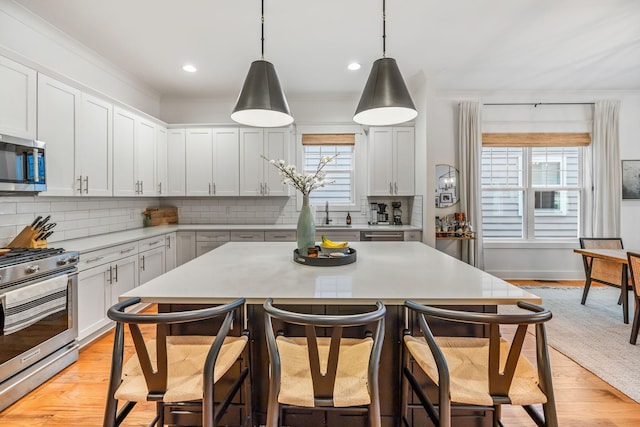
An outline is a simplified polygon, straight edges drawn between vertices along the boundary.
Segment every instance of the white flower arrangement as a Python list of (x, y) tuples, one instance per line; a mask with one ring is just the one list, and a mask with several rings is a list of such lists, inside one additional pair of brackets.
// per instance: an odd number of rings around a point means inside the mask
[(289, 165), (283, 160), (277, 160), (269, 159), (263, 155), (261, 157), (277, 168), (282, 179), (282, 183), (289, 185), (297, 189), (304, 195), (308, 195), (314, 190), (334, 183), (336, 181), (326, 181), (326, 173), (323, 169), (327, 164), (332, 162), (338, 155), (331, 156), (327, 156), (321, 157), (315, 173), (309, 174), (299, 173), (296, 169), (295, 165)]

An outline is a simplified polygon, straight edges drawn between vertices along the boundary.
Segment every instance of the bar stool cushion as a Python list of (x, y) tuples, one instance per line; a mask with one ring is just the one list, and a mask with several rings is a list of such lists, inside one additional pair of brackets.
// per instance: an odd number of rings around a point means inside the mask
[[(454, 337), (435, 337), (437, 343), (445, 357), (450, 374), (450, 394), (452, 402), (479, 405), (493, 406), (493, 399), (489, 393), (488, 370), (487, 366), (489, 345), (489, 340), (484, 338)], [(538, 372), (529, 361), (520, 355), (508, 397), (513, 405), (529, 405), (547, 402), (546, 396), (538, 386)], [(407, 334), (404, 339), (407, 348), (415, 360), (432, 381), (438, 384), (438, 374), (435, 361), (424, 337), (414, 337)], [(504, 366), (509, 350), (509, 343), (501, 339), (501, 352), (500, 359)]]
[[(359, 339), (351, 338), (342, 338), (340, 342), (340, 354), (334, 388), (333, 402), (335, 407), (345, 407), (371, 404), (367, 379), (369, 360), (374, 341), (370, 338)], [(277, 336), (276, 341), (281, 362), (281, 384), (278, 403), (307, 407), (314, 407), (314, 396), (307, 341), (306, 337), (291, 337)], [(321, 372), (326, 373), (330, 342), (330, 338), (317, 338)]]
[[(178, 402), (199, 400), (203, 398), (203, 379), (202, 368), (215, 336), (169, 336), (167, 340), (167, 358), (169, 362), (168, 369), (167, 390), (163, 397), (163, 402)], [(115, 399), (135, 402), (142, 402), (147, 400), (148, 391), (143, 373), (136, 352), (126, 363), (123, 368), (122, 382), (115, 393)], [(214, 383), (218, 381), (230, 368), (242, 353), (248, 341), (247, 335), (237, 337), (226, 337), (219, 354), (214, 371)], [(156, 340), (150, 340), (146, 342), (151, 360), (155, 360), (156, 354)]]

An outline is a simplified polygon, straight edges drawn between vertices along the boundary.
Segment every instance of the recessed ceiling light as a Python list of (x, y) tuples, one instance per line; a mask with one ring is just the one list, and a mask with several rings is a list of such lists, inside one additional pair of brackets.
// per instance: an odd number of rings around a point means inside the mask
[(182, 69), (187, 72), (193, 73), (197, 71), (197, 68), (194, 66), (190, 64), (187, 64), (183, 66)]
[(348, 69), (352, 71), (358, 70), (362, 67), (361, 66), (360, 64), (356, 62), (353, 62), (348, 65)]

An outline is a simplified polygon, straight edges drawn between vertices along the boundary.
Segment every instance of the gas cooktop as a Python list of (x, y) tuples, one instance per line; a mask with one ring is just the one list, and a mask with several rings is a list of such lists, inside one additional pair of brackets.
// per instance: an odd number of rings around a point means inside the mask
[(61, 248), (12, 248), (9, 252), (0, 256), (0, 268), (19, 264), (25, 262), (47, 258), (66, 252)]

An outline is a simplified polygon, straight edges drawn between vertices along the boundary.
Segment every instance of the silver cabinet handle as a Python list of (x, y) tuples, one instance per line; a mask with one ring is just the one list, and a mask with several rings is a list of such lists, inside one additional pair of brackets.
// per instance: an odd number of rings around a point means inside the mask
[(99, 261), (99, 260), (104, 258), (104, 256), (97, 256), (99, 257), (94, 257), (96, 258), (89, 259), (84, 262), (89, 263), (90, 263), (94, 262)]
[(116, 263), (115, 268), (115, 281), (118, 282), (118, 266)]
[(216, 195), (216, 184), (214, 181), (213, 186), (213, 195)]
[(211, 183), (209, 183), (208, 186), (208, 194), (211, 195)]
[(160, 240), (156, 241), (150, 242), (147, 244), (150, 246), (158, 244), (162, 241)]
[(264, 183), (260, 183), (260, 195), (264, 195), (263, 184)]
[(396, 194), (397, 196), (398, 192), (398, 186), (396, 181), (394, 184), (395, 195)]
[(80, 185), (79, 191), (81, 195), (83, 191), (83, 182), (82, 175), (80, 175), (77, 181), (79, 181), (79, 187)]
[(162, 182), (160, 182), (159, 185), (159, 194), (162, 194)]
[(84, 191), (86, 195), (88, 192), (88, 188), (89, 186), (88, 181), (89, 183), (88, 179), (89, 180), (88, 176), (85, 176), (85, 180), (84, 178), (85, 183), (85, 187)]
[(142, 263), (141, 261), (141, 270), (144, 271), (145, 271), (145, 256), (143, 255), (141, 259)]
[(171, 249), (171, 237), (169, 236), (166, 237), (166, 242), (167, 248)]
[(139, 187), (140, 181), (136, 181), (135, 186), (135, 193), (138, 194), (140, 193)]
[(270, 189), (267, 184), (268, 183), (264, 183), (264, 189), (265, 187), (264, 195), (267, 196), (269, 195)]
[(400, 238), (398, 237), (404, 238), (404, 234), (399, 234), (390, 233), (386, 234), (364, 234), (364, 238)]
[(111, 284), (113, 283), (113, 267), (110, 266), (109, 271), (109, 276), (108, 283)]
[(140, 181), (140, 193), (143, 194), (144, 194), (143, 183), (143, 181)]
[(120, 251), (120, 254), (124, 254), (132, 251), (136, 248), (131, 247), (133, 248), (125, 249)]
[(390, 194), (394, 195), (393, 194), (393, 186), (392, 182), (388, 183), (390, 184)]

